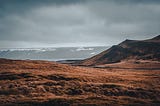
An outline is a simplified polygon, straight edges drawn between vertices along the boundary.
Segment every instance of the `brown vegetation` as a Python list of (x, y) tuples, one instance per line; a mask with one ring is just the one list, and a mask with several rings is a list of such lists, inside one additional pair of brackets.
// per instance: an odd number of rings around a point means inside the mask
[[(128, 63), (123, 62), (118, 64), (111, 64), (102, 68), (81, 67), (75, 66), (66, 65), (53, 62), (43, 61), (19, 60), (14, 60), (0, 59), (0, 104), (3, 106), (16, 106), (18, 105), (27, 106), (86, 106), (90, 105), (91, 106), (118, 106), (122, 105), (129, 106), (160, 106), (160, 72), (159, 68), (160, 64), (159, 62), (152, 62), (144, 63), (148, 66), (144, 66), (143, 61), (127, 62)], [(155, 70), (151, 70), (152, 66), (158, 68)], [(127, 65), (129, 69), (123, 69), (123, 65), (125, 68)], [(141, 68), (140, 70), (135, 67)]]

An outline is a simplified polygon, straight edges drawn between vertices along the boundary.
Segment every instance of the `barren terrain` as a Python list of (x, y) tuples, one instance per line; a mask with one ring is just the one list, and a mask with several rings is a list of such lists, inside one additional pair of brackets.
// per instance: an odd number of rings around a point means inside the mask
[[(99, 68), (86, 67), (72, 66), (53, 62), (43, 61), (21, 60), (14, 60), (0, 59), (0, 104), (3, 106), (15, 106), (19, 105), (26, 106), (60, 106), (84, 106), (88, 105), (93, 106), (118, 106), (122, 105), (127, 106), (160, 106), (160, 62), (150, 61), (123, 62), (114, 64), (104, 65)], [(124, 65), (127, 68), (123, 68)]]
[(143, 40), (130, 40), (126, 39), (126, 40), (117, 45), (115, 45), (108, 49), (92, 57), (85, 59), (81, 61), (77, 62), (77, 64), (82, 65), (88, 66), (101, 65), (113, 63), (117, 63), (126, 60), (147, 60), (156, 61), (160, 61), (160, 35), (157, 36), (151, 39)]

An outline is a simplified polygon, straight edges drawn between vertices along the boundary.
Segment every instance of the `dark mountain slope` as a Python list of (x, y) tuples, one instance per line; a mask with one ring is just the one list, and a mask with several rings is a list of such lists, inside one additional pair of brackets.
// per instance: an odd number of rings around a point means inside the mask
[(101, 53), (90, 58), (84, 60), (79, 63), (82, 65), (95, 65), (111, 63), (119, 62), (125, 59), (133, 59), (154, 60), (160, 61), (160, 35), (151, 39), (145, 40), (126, 40), (121, 43), (117, 45), (112, 46), (112, 47), (105, 51)]

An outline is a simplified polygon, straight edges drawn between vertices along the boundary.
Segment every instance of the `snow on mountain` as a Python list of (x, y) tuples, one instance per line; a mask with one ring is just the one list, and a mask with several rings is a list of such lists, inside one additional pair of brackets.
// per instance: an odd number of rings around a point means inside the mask
[(109, 47), (100, 46), (98, 47), (61, 47), (57, 48), (59, 47), (53, 48), (20, 48), (0, 49), (0, 58), (17, 59), (25, 59), (48, 60), (65, 60), (78, 59), (82, 59), (90, 57), (95, 55), (96, 54), (97, 54), (108, 48)]

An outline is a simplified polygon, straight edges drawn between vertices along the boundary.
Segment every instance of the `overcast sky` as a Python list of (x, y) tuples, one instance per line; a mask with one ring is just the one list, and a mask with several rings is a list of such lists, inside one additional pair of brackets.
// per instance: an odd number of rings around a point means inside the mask
[(160, 34), (160, 0), (0, 0), (0, 48), (19, 48), (28, 47), (26, 48), (35, 47), (43, 47), (66, 46), (96, 46), (103, 45), (105, 46), (118, 44), (120, 42), (126, 39), (144, 39), (151, 38), (156, 35)]

